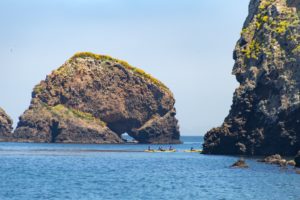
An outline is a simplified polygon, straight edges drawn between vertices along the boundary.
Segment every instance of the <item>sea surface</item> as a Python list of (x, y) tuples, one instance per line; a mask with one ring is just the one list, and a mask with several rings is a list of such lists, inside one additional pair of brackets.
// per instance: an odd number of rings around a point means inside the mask
[[(255, 158), (246, 158), (246, 162), (250, 165), (250, 169), (233, 169), (229, 167), (239, 157), (227, 156), (209, 156), (196, 153), (184, 153), (184, 149), (200, 148), (203, 141), (203, 137), (182, 137), (184, 144), (172, 146), (179, 151), (175, 153), (146, 153), (142, 151), (148, 148), (148, 145), (92, 145), (70, 144), (36, 144), (14, 143), (0, 143), (0, 200), (66, 200), (70, 199), (79, 200), (133, 200), (137, 199), (154, 200), (166, 199), (177, 200), (225, 200), (246, 199), (271, 200), (300, 200), (300, 175), (296, 174), (294, 169), (282, 169), (276, 166), (258, 163)], [(152, 144), (151, 148), (159, 148)]]

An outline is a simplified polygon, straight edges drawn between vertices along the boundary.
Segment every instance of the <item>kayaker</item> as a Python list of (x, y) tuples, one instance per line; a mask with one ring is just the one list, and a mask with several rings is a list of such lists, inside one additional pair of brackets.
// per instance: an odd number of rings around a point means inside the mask
[(165, 151), (161, 146), (157, 149), (160, 151)]
[(152, 150), (150, 146), (148, 146), (148, 151), (151, 151)]
[(191, 147), (190, 151), (194, 151), (194, 149), (195, 148)]
[(170, 151), (174, 150), (172, 146), (170, 146), (169, 149)]

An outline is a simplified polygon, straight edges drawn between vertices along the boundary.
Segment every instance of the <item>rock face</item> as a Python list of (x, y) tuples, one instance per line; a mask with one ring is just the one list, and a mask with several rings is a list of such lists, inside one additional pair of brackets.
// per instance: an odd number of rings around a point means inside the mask
[(48, 142), (71, 143), (123, 143), (122, 134), (127, 133), (141, 143), (180, 143), (178, 122), (175, 117), (176, 113), (174, 106), (175, 102), (173, 95), (169, 89), (159, 81), (143, 71), (137, 68), (131, 66), (125, 62), (106, 56), (97, 55), (90, 53), (77, 53), (62, 66), (51, 74), (47, 76), (45, 81), (43, 81), (34, 88), (31, 104), (28, 110), (21, 116), (17, 127), (11, 139), (26, 142)]
[(11, 119), (5, 112), (1, 107), (0, 110), (0, 141), (6, 141), (11, 135), (12, 130), (13, 130), (12, 126), (13, 122)]
[(221, 127), (215, 128), (208, 132), (205, 137), (204, 153), (211, 154), (237, 154), (260, 155), (271, 155), (275, 154), (288, 155), (295, 155), (300, 148), (300, 33), (300, 21), (299, 23), (300, 4), (300, 0), (250, 0), (249, 13), (241, 33), (241, 37), (237, 43), (234, 53), (235, 64), (233, 70), (233, 75), (235, 75), (240, 85), (234, 93), (233, 102), (230, 112)]
[(300, 167), (300, 151), (299, 151), (296, 156), (295, 159), (295, 165), (296, 167)]

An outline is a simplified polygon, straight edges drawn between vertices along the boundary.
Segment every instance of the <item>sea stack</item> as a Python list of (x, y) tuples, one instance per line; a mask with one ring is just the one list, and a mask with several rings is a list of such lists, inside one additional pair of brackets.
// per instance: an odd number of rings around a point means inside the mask
[(11, 138), (11, 133), (13, 129), (12, 125), (13, 123), (12, 119), (10, 118), (2, 108), (0, 108), (0, 142), (3, 141), (7, 141), (10, 136)]
[(175, 101), (172, 93), (163, 83), (146, 73), (142, 70), (131, 66), (127, 63), (107, 56), (92, 54), (94, 53), (83, 52), (75, 55), (59, 68), (46, 77), (46, 79), (36, 86), (32, 94), (32, 98), (30, 106), (21, 117), (17, 127), (12, 136), (11, 140), (22, 142), (70, 143), (123, 143), (122, 134), (127, 133), (140, 143), (150, 143), (163, 144), (180, 143), (180, 136), (178, 122), (175, 117), (176, 111), (174, 107)]
[(234, 93), (233, 102), (230, 112), (221, 127), (215, 128), (209, 131), (205, 136), (204, 153), (209, 154), (236, 154), (259, 155), (271, 155), (275, 154), (286, 155), (295, 155), (300, 149), (300, 23), (299, 19), (300, 9), (300, 0), (250, 0), (249, 15), (246, 20), (239, 40), (234, 51), (233, 55), (235, 62), (232, 73), (240, 84)]

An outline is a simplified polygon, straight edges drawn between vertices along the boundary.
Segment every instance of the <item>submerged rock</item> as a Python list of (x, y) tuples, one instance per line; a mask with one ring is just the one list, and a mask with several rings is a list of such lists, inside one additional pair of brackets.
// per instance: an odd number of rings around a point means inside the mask
[(0, 141), (6, 141), (11, 135), (12, 130), (13, 130), (12, 126), (13, 122), (12, 120), (1, 107), (0, 110)]
[(233, 71), (240, 85), (235, 91), (230, 112), (221, 127), (215, 128), (209, 131), (205, 136), (204, 153), (209, 154), (236, 154), (259, 155), (270, 155), (277, 154), (294, 156), (300, 148), (300, 54), (300, 22), (299, 17), (300, 9), (300, 5), (298, 0), (250, 0), (249, 13), (241, 33), (241, 37), (237, 44), (233, 55), (235, 60)]
[(240, 159), (234, 163), (231, 167), (236, 168), (248, 168), (249, 167), (246, 163), (244, 159)]
[(293, 160), (287, 160), (282, 157), (278, 154), (270, 156), (269, 156), (261, 160), (258, 161), (261, 162), (265, 162), (263, 163), (278, 165), (283, 167), (288, 166), (294, 166), (292, 167), (296, 166), (296, 162)]
[(175, 100), (171, 91), (162, 83), (140, 69), (131, 66), (125, 62), (107, 56), (97, 55), (90, 53), (78, 53), (70, 59), (62, 66), (47, 76), (45, 81), (43, 81), (34, 88), (31, 104), (29, 108), (21, 117), (12, 139), (19, 141), (34, 142), (86, 143), (123, 143), (122, 134), (127, 133), (136, 140), (143, 143), (180, 143), (178, 122), (175, 117), (176, 113), (174, 106)]
[(284, 159), (278, 154), (270, 156), (269, 156), (261, 160), (260, 161), (260, 162), (264, 162), (268, 164), (273, 164), (282, 166), (286, 166), (287, 165), (287, 161)]

